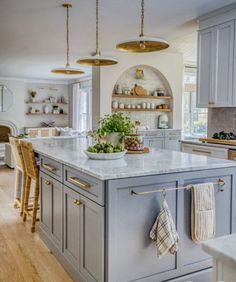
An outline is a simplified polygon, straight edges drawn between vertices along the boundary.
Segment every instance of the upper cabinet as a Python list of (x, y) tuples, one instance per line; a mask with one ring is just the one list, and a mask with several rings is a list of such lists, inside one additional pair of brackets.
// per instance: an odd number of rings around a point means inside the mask
[(235, 26), (236, 22), (236, 4), (234, 4), (204, 16), (199, 19), (198, 48), (198, 68), (197, 91), (197, 107), (236, 107), (236, 46), (235, 48), (236, 32)]
[(225, 23), (221, 24), (205, 29), (199, 31), (198, 42), (198, 94), (197, 99), (198, 107), (233, 107), (233, 96), (236, 95), (233, 90), (233, 76), (234, 54), (234, 50), (235, 24), (234, 19)]

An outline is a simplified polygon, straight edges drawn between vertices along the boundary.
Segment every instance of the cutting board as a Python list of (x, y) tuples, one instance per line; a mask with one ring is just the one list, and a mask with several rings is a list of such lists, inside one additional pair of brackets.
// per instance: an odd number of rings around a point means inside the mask
[(235, 145), (236, 147), (236, 140), (225, 140), (221, 139), (209, 138), (200, 138), (199, 141), (210, 143), (220, 144), (227, 145)]

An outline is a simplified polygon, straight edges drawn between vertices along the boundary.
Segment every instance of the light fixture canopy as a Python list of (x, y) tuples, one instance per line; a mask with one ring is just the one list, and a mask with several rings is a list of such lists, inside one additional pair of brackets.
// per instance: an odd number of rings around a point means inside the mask
[(144, 0), (141, 0), (141, 29), (139, 37), (117, 44), (116, 48), (121, 51), (128, 52), (139, 53), (152, 52), (159, 51), (165, 49), (169, 47), (169, 43), (163, 39), (155, 37), (148, 37), (144, 35)]
[(101, 54), (99, 47), (99, 2), (100, 1), (96, 0), (96, 51), (94, 55), (89, 56), (81, 58), (77, 60), (77, 63), (84, 65), (95, 66), (108, 66), (117, 64), (118, 62), (117, 60), (111, 57), (103, 56)]
[(58, 74), (73, 75), (77, 75), (84, 74), (84, 71), (80, 70), (81, 69), (71, 68), (70, 66), (70, 62), (69, 64), (70, 58), (70, 53), (69, 36), (69, 9), (72, 8), (72, 4), (68, 3), (66, 3), (62, 5), (62, 6), (67, 9), (66, 26), (66, 32), (67, 50), (66, 59), (67, 63), (66, 63), (65, 67), (61, 67), (57, 68), (51, 70), (52, 73)]

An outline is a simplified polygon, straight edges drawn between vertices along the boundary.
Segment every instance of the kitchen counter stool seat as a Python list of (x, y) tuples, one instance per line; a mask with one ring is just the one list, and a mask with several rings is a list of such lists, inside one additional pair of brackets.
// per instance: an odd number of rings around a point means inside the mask
[(14, 201), (14, 208), (16, 208), (20, 207), (20, 212), (21, 216), (23, 215), (24, 197), (26, 181), (26, 173), (25, 166), (23, 158), (19, 139), (13, 138), (15, 137), (10, 137), (9, 140), (15, 162), (15, 182)]
[[(34, 232), (37, 218), (37, 211), (39, 208), (39, 172), (35, 156), (33, 149), (32, 143), (21, 140), (20, 143), (26, 170), (26, 181), (24, 198), (23, 219), (25, 222), (26, 220), (28, 215), (32, 216), (31, 232)], [(33, 205), (29, 205), (29, 198), (32, 180), (34, 181), (34, 196)], [(29, 212), (32, 211), (32, 214)]]

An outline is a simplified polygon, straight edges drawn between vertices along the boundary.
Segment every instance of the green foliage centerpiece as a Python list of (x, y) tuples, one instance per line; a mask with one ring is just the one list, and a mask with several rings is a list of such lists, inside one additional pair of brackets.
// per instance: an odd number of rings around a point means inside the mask
[(128, 134), (132, 133), (134, 129), (134, 126), (130, 118), (125, 116), (123, 113), (115, 113), (111, 115), (106, 115), (102, 118), (100, 118), (99, 123), (99, 129), (95, 130), (89, 132), (89, 136), (94, 137), (97, 142), (96, 146), (92, 146), (87, 149), (89, 152), (100, 153), (109, 153), (120, 152), (124, 150), (124, 137)]

